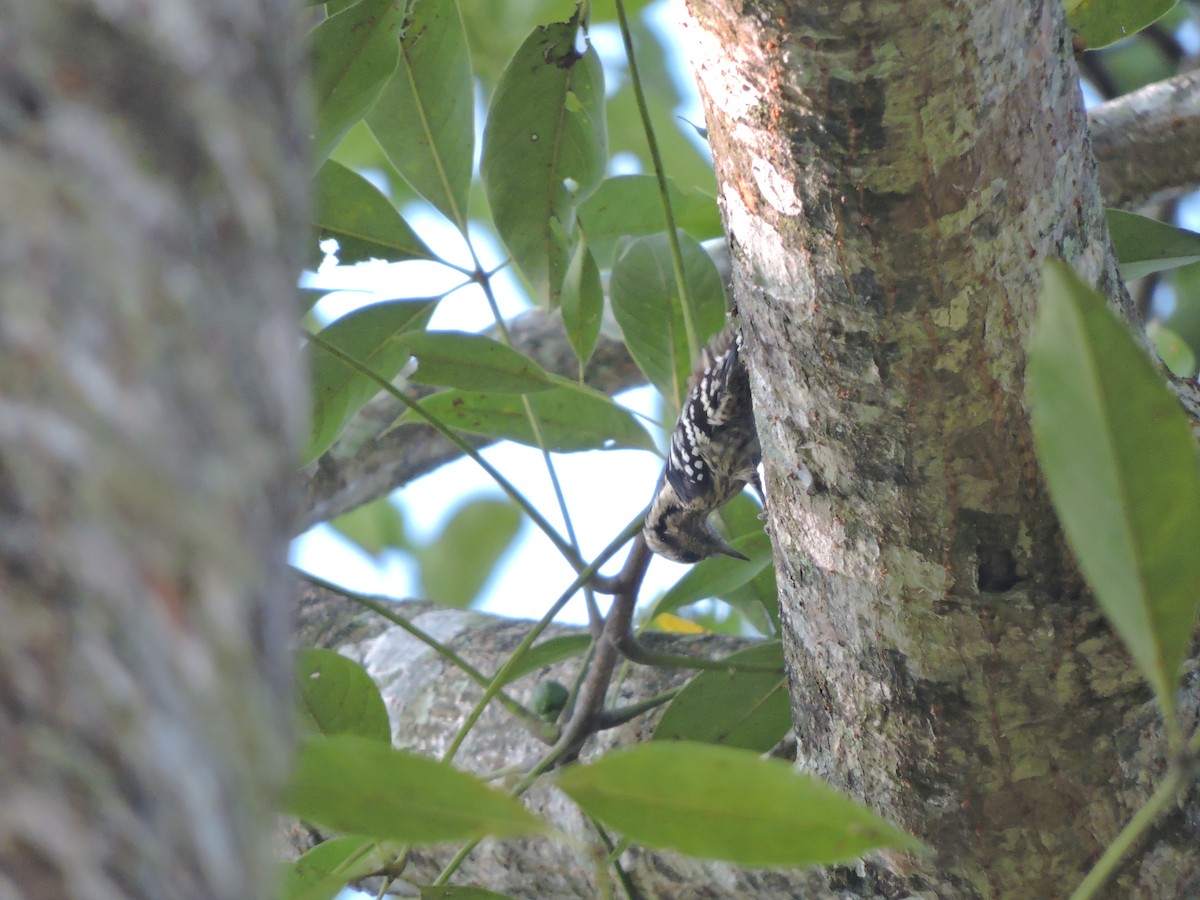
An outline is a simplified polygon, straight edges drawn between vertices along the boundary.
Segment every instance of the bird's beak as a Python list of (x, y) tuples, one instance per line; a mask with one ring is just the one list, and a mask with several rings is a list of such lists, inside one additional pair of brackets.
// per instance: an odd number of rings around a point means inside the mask
[(743, 561), (749, 561), (748, 557), (737, 551), (727, 544), (722, 544), (716, 553)]

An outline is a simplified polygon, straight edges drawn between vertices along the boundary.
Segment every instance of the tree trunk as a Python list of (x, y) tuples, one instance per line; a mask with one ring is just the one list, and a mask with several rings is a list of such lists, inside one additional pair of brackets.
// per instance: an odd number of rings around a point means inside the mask
[(303, 71), (292, 4), (267, 0), (144, 3), (0, 2), (0, 536), (0, 895), (39, 898), (220, 898), (268, 896), (272, 841), (269, 816), (284, 769), (289, 704), (284, 573), (291, 459), (306, 401), (296, 350), (296, 285), (305, 230)]
[[(1162, 747), (1149, 694), (1073, 568), (1038, 473), (1023, 398), (1024, 356), (1045, 257), (1064, 257), (1123, 309), (1129, 304), (1112, 259), (1061, 2), (771, 3), (754, 6), (691, 0), (693, 61), (701, 88), (734, 262), (735, 294), (747, 327), (801, 763), (929, 842), (937, 856), (871, 866), (867, 878), (888, 895), (923, 890), (942, 897), (1053, 897), (1068, 893), (1152, 786)], [(1175, 829), (1160, 846), (1182, 883), (1198, 884), (1195, 839)], [(1123, 892), (1163, 897), (1157, 874), (1126, 866)]]

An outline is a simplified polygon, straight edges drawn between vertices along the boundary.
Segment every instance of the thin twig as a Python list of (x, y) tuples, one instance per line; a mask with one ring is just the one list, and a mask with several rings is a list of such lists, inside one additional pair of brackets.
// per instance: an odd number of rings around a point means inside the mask
[(620, 707), (609, 709), (602, 712), (597, 721), (597, 731), (618, 727), (649, 711), (673, 700), (681, 691), (683, 687), (678, 687), (663, 692), (647, 699)]
[[(630, 79), (653, 167), (662, 203), (666, 225), (666, 232), (671, 252), (672, 264), (690, 357), (693, 363), (700, 358), (700, 338), (693, 317), (690, 293), (684, 274), (682, 255), (674, 216), (670, 200), (665, 168), (654, 130), (642, 84), (632, 42), (632, 37), (623, 0), (616, 0), (615, 7), (630, 73)], [(680, 404), (684, 398), (679, 391), (672, 399), (675, 404)]]
[[(524, 654), (566, 604), (593, 576), (596, 570), (610, 558), (636, 534), (640, 535), (645, 514), (645, 510), (629, 523), (619, 536), (604, 549), (593, 562), (583, 569), (572, 583), (551, 606), (539, 621), (529, 630), (505, 663), (496, 674), (482, 696), (455, 735), (443, 758), (444, 763), (452, 760), (471, 729), (482, 714), (487, 705), (496, 695)], [(563, 744), (561, 736), (551, 751), (551, 755)], [(640, 541), (635, 541), (630, 557), (635, 556)]]
[(784, 674), (783, 668), (765, 663), (735, 662), (724, 659), (715, 660), (653, 650), (640, 643), (631, 632), (621, 640), (620, 649), (625, 658), (637, 664), (665, 668), (677, 668), (734, 672), (766, 672)]
[(623, 568), (616, 579), (618, 587), (604, 624), (604, 628), (595, 646), (595, 652), (582, 685), (570, 718), (564, 726), (556, 749), (563, 748), (562, 762), (575, 757), (585, 740), (597, 730), (596, 726), (602, 719), (605, 699), (615, 666), (620, 656), (620, 645), (624, 636), (630, 633), (638, 594), (651, 554), (639, 529)]

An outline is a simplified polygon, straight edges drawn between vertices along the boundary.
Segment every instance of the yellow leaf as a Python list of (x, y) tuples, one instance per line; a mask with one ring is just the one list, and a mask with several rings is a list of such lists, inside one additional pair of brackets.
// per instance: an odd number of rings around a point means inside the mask
[(669, 613), (664, 613), (657, 616), (652, 620), (651, 627), (664, 632), (682, 634), (703, 634), (710, 633), (706, 628), (697, 623)]

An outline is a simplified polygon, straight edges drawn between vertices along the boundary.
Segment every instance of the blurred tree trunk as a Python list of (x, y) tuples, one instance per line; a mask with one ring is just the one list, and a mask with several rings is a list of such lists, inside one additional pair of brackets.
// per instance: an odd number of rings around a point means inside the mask
[(305, 394), (296, 352), (296, 286), (305, 219), (303, 70), (294, 5), (276, 0), (167, 0), (149, 4), (4, 0), (0, 10), (0, 623), (0, 896), (37, 898), (219, 898), (269, 896), (273, 798), (286, 762), (287, 697), (285, 543), (290, 518), (289, 463), (302, 420)]

